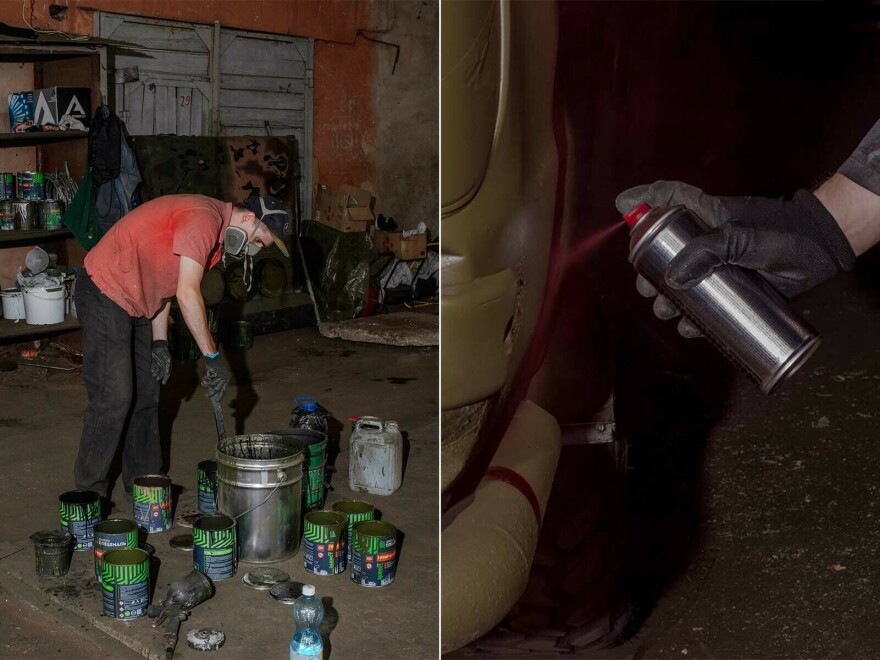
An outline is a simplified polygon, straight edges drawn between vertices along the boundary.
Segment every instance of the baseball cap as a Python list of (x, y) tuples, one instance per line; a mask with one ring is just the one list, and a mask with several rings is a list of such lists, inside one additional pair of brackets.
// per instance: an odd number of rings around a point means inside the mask
[(247, 209), (253, 212), (256, 216), (267, 228), (270, 232), (274, 242), (286, 257), (290, 256), (283, 239), (290, 231), (290, 217), (285, 208), (284, 203), (274, 197), (251, 195), (244, 202)]

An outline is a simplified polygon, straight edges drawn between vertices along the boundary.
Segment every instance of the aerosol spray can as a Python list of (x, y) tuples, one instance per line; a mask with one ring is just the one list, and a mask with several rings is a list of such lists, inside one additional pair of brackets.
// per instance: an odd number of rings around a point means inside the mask
[(623, 216), (631, 230), (629, 259), (639, 273), (680, 308), (685, 316), (729, 359), (741, 368), (768, 394), (781, 382), (794, 373), (812, 354), (821, 342), (818, 333), (794, 311), (781, 294), (756, 272), (730, 265), (721, 266), (691, 289), (674, 290), (666, 284), (665, 275), (671, 261), (689, 241), (705, 233), (709, 228), (695, 213), (682, 206), (652, 209), (645, 203)]

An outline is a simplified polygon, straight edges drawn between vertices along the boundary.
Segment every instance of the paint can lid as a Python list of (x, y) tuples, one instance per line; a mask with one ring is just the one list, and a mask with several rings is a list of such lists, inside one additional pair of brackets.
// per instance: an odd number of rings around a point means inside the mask
[(303, 585), (301, 582), (289, 581), (284, 581), (272, 586), (269, 591), (271, 596), (283, 604), (292, 605), (298, 597), (302, 595)]
[(225, 639), (225, 634), (221, 631), (210, 628), (200, 628), (198, 629), (189, 631), (187, 635), (187, 643), (190, 648), (201, 651), (211, 651), (216, 650), (223, 646)]
[(307, 585), (302, 586), (302, 596), (314, 596), (316, 591), (314, 585)]
[(651, 210), (651, 208), (647, 203), (642, 203), (637, 206), (624, 215), (623, 213), (623, 218), (627, 225), (631, 228), (635, 226), (641, 218)]
[(247, 574), (248, 580), (252, 586), (259, 587), (268, 588), (278, 583), (289, 580), (289, 574), (276, 568), (263, 567), (265, 568), (257, 568), (253, 569)]
[(175, 549), (185, 551), (193, 551), (193, 534), (181, 534), (171, 538), (169, 542), (170, 546)]

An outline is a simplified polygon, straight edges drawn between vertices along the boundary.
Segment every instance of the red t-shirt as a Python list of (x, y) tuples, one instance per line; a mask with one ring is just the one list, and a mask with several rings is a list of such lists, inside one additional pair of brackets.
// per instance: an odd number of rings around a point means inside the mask
[(185, 256), (203, 265), (207, 271), (220, 260), (224, 229), (229, 225), (233, 205), (206, 196), (181, 194), (160, 197), (142, 204), (120, 219), (86, 256), (85, 267), (96, 286), (106, 295), (132, 316), (152, 318), (162, 307), (163, 302), (177, 294), (180, 256)]

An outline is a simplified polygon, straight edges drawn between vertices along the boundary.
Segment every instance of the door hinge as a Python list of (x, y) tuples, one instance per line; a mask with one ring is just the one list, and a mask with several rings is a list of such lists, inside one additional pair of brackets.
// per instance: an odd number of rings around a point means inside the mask
[(313, 68), (307, 68), (305, 72), (306, 78), (306, 86), (309, 88), (313, 88), (314, 84), (313, 83)]

